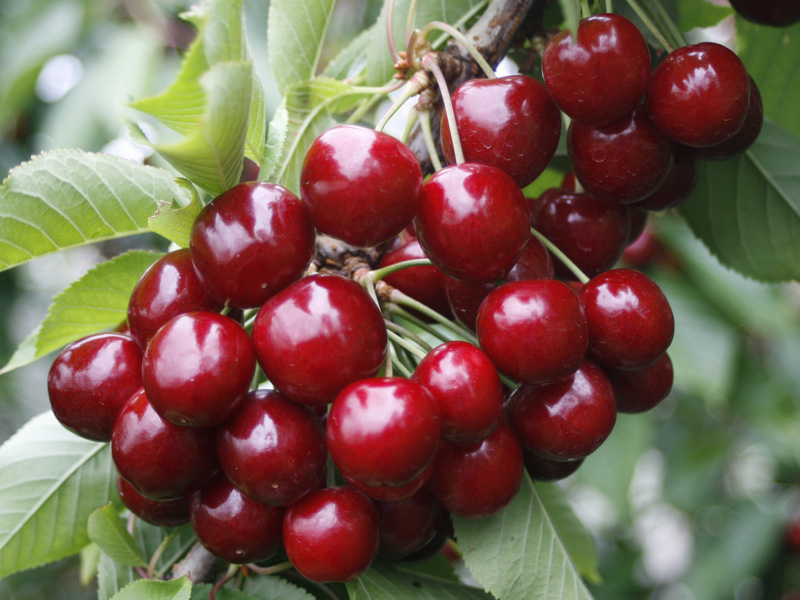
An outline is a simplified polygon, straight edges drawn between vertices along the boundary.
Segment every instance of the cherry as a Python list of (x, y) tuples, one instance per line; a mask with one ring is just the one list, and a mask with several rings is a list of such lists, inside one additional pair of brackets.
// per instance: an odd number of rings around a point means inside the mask
[(672, 140), (694, 147), (706, 147), (721, 143), (730, 138), (742, 127), (748, 109), (749, 93), (749, 78), (744, 66), (736, 54), (720, 44), (709, 42), (681, 47), (671, 52), (653, 72), (646, 97), (646, 109), (656, 127)]
[(276, 184), (251, 182), (237, 185), (217, 197), (200, 212), (192, 228), (190, 246), (193, 261), (199, 279), (213, 297), (229, 306), (242, 309), (259, 307), (271, 296), (302, 276), (312, 261), (315, 251), (315, 233), (299, 199), (290, 191)]
[(217, 446), (221, 468), (227, 476), (243, 493), (260, 502), (277, 505), (289, 505), (314, 489), (325, 474), (327, 451), (324, 429), (319, 419), (310, 408), (291, 402), (278, 392), (271, 390), (257, 390), (248, 393), (236, 412), (218, 429)]
[(652, 193), (660, 186), (666, 177), (672, 161), (672, 144), (653, 124), (642, 107), (636, 107), (633, 111), (606, 125), (594, 127), (573, 121), (568, 130), (567, 145), (575, 176), (588, 193), (606, 201), (625, 204), (640, 200)]
[(573, 474), (583, 463), (583, 459), (567, 461), (557, 461), (546, 458), (523, 447), (523, 456), (525, 468), (532, 480), (541, 481), (555, 481), (563, 479)]
[(631, 207), (644, 211), (660, 211), (675, 207), (686, 201), (694, 190), (698, 180), (699, 172), (697, 164), (697, 153), (710, 149), (691, 149), (684, 147), (675, 147), (673, 153), (674, 159), (665, 180), (655, 191), (645, 198), (634, 203)]
[[(520, 74), (494, 79), (471, 79), (460, 85), (451, 97), (464, 156), (467, 162), (487, 164), (503, 170), (521, 187), (527, 186), (541, 174), (555, 153), (561, 132), (561, 115), (544, 85), (532, 78)], [(443, 114), (441, 125), (442, 153), (449, 164), (456, 163), (449, 122)]]
[(389, 240), (403, 230), (412, 220), (419, 206), (422, 174), (417, 158), (411, 150), (392, 136), (366, 127), (354, 125), (339, 125), (321, 134), (310, 146), (303, 162), (301, 177), (301, 197), (312, 222), (320, 232), (359, 247), (373, 246)]
[(507, 283), (489, 294), (481, 306), (477, 320), (477, 333), (481, 346), (500, 372), (522, 383), (542, 383), (568, 377), (578, 368), (586, 352), (588, 341), (588, 327), (576, 295), (570, 287), (556, 280), (529, 280)]
[(628, 239), (629, 243), (639, 237), (644, 230), (646, 226), (648, 218), (648, 212), (644, 210), (640, 210), (630, 206), (629, 211), (629, 217), (631, 228), (630, 234)]
[(640, 269), (649, 266), (659, 254), (662, 249), (661, 245), (656, 235), (654, 227), (649, 221), (643, 231), (636, 239), (627, 246), (621, 258), (622, 263), (629, 267)]
[(47, 385), (51, 407), (56, 417), (65, 428), (84, 438), (97, 441), (110, 441), (115, 420), (120, 411), (131, 395), (141, 387), (141, 371), (142, 353), (138, 345), (129, 336), (113, 333), (103, 333), (86, 337), (70, 344), (61, 351), (49, 370)]
[(432, 541), (438, 530), (444, 511), (428, 488), (422, 488), (419, 492), (404, 500), (393, 502), (375, 502), (380, 517), (380, 539), (378, 557), (387, 560), (399, 560), (421, 549)]
[(668, 354), (664, 353), (656, 362), (649, 366), (639, 370), (623, 370), (608, 368), (603, 369), (612, 386), (616, 400), (618, 412), (627, 413), (638, 413), (650, 410), (656, 406), (667, 397), (672, 388), (673, 382), (673, 369), (671, 360)]
[(374, 376), (382, 366), (385, 359), (387, 336), (381, 312), (363, 288), (353, 281), (337, 275), (311, 275), (293, 284), (269, 300), (260, 310), (253, 325), (252, 336), (259, 364), (275, 387), (292, 400), (305, 404), (323, 404), (332, 402), (338, 392), (351, 382)]
[(111, 441), (112, 458), (119, 474), (141, 494), (150, 500), (172, 500), (187, 496), (201, 487), (218, 469), (213, 430), (179, 427), (166, 421), (151, 407), (143, 388), (132, 395), (120, 412), (114, 426)]
[[(562, 189), (548, 189), (539, 198), (532, 220), (533, 227), (549, 240), (590, 277), (611, 268), (621, 256), (630, 236), (630, 220), (628, 207), (617, 204), (602, 202), (587, 194), (572, 192)], [(564, 279), (573, 279), (575, 275), (559, 260), (553, 259), (555, 274)]]
[(336, 398), (329, 412), (327, 427), (327, 438), (330, 455), (339, 469), (353, 479), (369, 486), (397, 486), (407, 483), (421, 474), (433, 459), (442, 429), (437, 407), (430, 393), (421, 385), (400, 377), (388, 377), (362, 380), (347, 386)]
[(284, 508), (260, 503), (244, 495), (223, 474), (218, 474), (200, 490), (193, 494), (191, 500), (191, 522), (198, 539), (206, 549), (226, 562), (240, 564), (263, 561), (275, 555), (281, 547)]
[(546, 46), (542, 58), (542, 69), (544, 80), (553, 98), (560, 108), (575, 121), (596, 126), (608, 123), (624, 115), (636, 106), (645, 94), (649, 81), (651, 64), (649, 51), (646, 41), (635, 25), (626, 18), (616, 14), (598, 14), (580, 21), (575, 41), (570, 31), (564, 30), (551, 39)]
[(161, 501), (151, 500), (143, 496), (130, 484), (117, 474), (116, 480), (118, 493), (122, 502), (131, 512), (144, 521), (153, 525), (164, 527), (176, 527), (189, 522), (190, 518), (190, 496), (183, 497), (172, 500)]
[(541, 241), (534, 237), (530, 237), (518, 259), (504, 277), (504, 281), (519, 281), (531, 279), (549, 279), (554, 277), (554, 265), (550, 254)]
[(522, 385), (512, 393), (506, 406), (508, 421), (524, 447), (548, 459), (566, 461), (582, 459), (596, 450), (609, 435), (616, 421), (616, 405), (611, 385), (600, 367), (587, 360), (583, 362), (578, 370), (566, 380), (538, 386)]
[(800, 21), (800, 5), (794, 0), (730, 0), (731, 7), (743, 18), (756, 23), (777, 27), (787, 27)]
[(372, 499), (383, 502), (397, 502), (409, 498), (421, 490), (428, 482), (433, 472), (433, 461), (418, 475), (405, 484), (394, 486), (372, 486), (366, 485), (354, 479), (345, 473), (340, 473), (347, 484), (359, 490)]
[(509, 503), (519, 491), (523, 474), (523, 458), (520, 444), (513, 432), (502, 420), (493, 432), (481, 441), (467, 445), (457, 445), (442, 441), (436, 456), (433, 476), (427, 485), (438, 501), (445, 509), (458, 516), (469, 519), (485, 518), (497, 513)]
[(224, 305), (210, 296), (196, 274), (189, 249), (181, 249), (169, 253), (158, 260), (143, 274), (131, 295), (128, 310), (128, 322), (131, 335), (143, 350), (158, 330), (172, 318), (187, 312), (200, 311), (219, 312)]
[(492, 166), (475, 163), (466, 163), (459, 165), (446, 167), (431, 176), (423, 185), (422, 204), (414, 222), (420, 244), (432, 262), (449, 276), (465, 281), (486, 282), (499, 279), (513, 266), (529, 237), (527, 204), (520, 189), (514, 181), (502, 171)]
[(503, 392), (501, 383), (495, 367), (485, 353), (470, 343), (459, 341), (452, 341), (437, 346), (419, 363), (411, 379), (426, 388), (432, 395), (437, 405), (442, 422), (442, 439), (455, 443), (473, 443), (487, 436), (495, 427), (503, 412)]
[(446, 284), (446, 291), (449, 305), (453, 313), (459, 321), (472, 331), (475, 331), (478, 311), (484, 299), (498, 286), (496, 282), (480, 283), (463, 282), (449, 277)]
[(369, 566), (376, 555), (379, 543), (379, 514), (371, 500), (353, 487), (343, 486), (318, 490), (312, 492), (286, 510), (283, 525), (283, 539), (286, 552), (294, 567), (305, 577), (320, 583), (350, 581), (360, 576)]
[(602, 365), (614, 368), (632, 370), (644, 368), (656, 361), (669, 347), (674, 333), (674, 319), (669, 303), (657, 284), (644, 274), (631, 269), (615, 269), (598, 275), (590, 280), (581, 290), (579, 296), (589, 328), (589, 354)]

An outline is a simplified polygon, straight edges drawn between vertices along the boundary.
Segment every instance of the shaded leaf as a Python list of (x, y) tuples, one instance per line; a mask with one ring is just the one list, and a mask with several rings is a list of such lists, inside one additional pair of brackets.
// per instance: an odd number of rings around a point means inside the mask
[(366, 55), (369, 44), (372, 38), (374, 26), (363, 31), (338, 53), (329, 63), (325, 68), (322, 74), (323, 76), (335, 79), (343, 79), (354, 76), (356, 71), (363, 70), (366, 64)]
[(99, 546), (95, 543), (91, 543), (80, 551), (80, 565), (79, 578), (82, 585), (89, 586), (97, 574), (101, 553)]
[(112, 600), (190, 600), (192, 588), (192, 584), (190, 580), (184, 576), (178, 579), (167, 581), (151, 580), (143, 579), (135, 581), (124, 588), (114, 596)]
[(88, 533), (91, 540), (102, 549), (102, 551), (118, 563), (129, 566), (147, 566), (143, 556), (113, 505), (109, 504), (96, 510), (90, 515), (88, 523)]
[(491, 596), (482, 590), (462, 584), (432, 577), (389, 563), (375, 563), (356, 580), (347, 583), (347, 589), (351, 600), (440, 600), (444, 599), (461, 600), (491, 600)]
[(179, 183), (188, 189), (191, 195), (192, 199), (188, 205), (180, 207), (175, 207), (168, 203), (160, 203), (156, 213), (147, 221), (151, 230), (183, 248), (188, 248), (190, 244), (191, 229), (196, 218), (202, 210), (203, 205), (193, 185), (187, 180), (179, 180)]
[(98, 600), (109, 600), (126, 586), (136, 580), (136, 575), (135, 571), (132, 567), (120, 565), (106, 555), (101, 553), (98, 566), (97, 580), (98, 582)]
[(242, 589), (249, 594), (258, 598), (278, 598), (281, 600), (315, 600), (313, 595), (301, 588), (279, 577), (273, 576), (253, 576), (247, 578)]
[(171, 539), (163, 551), (155, 566), (155, 574), (162, 576), (168, 573), (174, 563), (182, 559), (197, 541), (193, 528), (189, 523), (176, 528), (168, 528), (152, 525), (138, 518), (136, 521), (134, 538), (137, 546), (144, 556), (152, 556), (169, 535)]

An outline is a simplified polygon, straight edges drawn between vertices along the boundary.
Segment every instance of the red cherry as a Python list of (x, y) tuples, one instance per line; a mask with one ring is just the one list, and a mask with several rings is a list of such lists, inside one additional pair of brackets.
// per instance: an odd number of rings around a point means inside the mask
[(554, 265), (550, 254), (543, 244), (536, 237), (531, 237), (517, 260), (505, 276), (504, 280), (509, 282), (514, 281), (519, 281), (531, 279), (551, 279), (554, 275)]
[(573, 474), (583, 463), (583, 459), (567, 461), (557, 461), (546, 458), (531, 451), (523, 446), (523, 455), (525, 468), (532, 480), (541, 481), (555, 481), (563, 479)]
[(697, 153), (703, 149), (691, 153), (687, 147), (674, 148), (674, 160), (665, 180), (653, 193), (643, 199), (632, 204), (631, 208), (650, 211), (660, 211), (680, 205), (687, 200), (696, 186), (699, 174), (696, 158)]
[(419, 492), (404, 500), (393, 502), (375, 502), (380, 518), (380, 539), (378, 557), (385, 560), (399, 560), (421, 549), (433, 539), (438, 530), (444, 511), (428, 488), (422, 488)]
[(122, 503), (134, 514), (139, 518), (150, 524), (163, 527), (176, 527), (189, 522), (190, 518), (190, 497), (188, 496), (172, 500), (161, 501), (151, 500), (143, 496), (130, 484), (118, 475), (116, 476), (117, 488)]
[(789, 27), (800, 20), (800, 5), (794, 0), (730, 0), (731, 7), (742, 17), (753, 22), (774, 27)]
[(623, 370), (608, 368), (603, 369), (612, 386), (616, 400), (618, 412), (627, 413), (638, 413), (650, 410), (656, 406), (667, 397), (672, 388), (673, 382), (673, 369), (671, 360), (668, 354), (664, 353), (656, 362), (649, 366), (639, 370)]
[(496, 282), (483, 283), (463, 282), (452, 278), (448, 278), (446, 288), (448, 302), (453, 313), (459, 321), (472, 331), (475, 331), (478, 311), (483, 301), (489, 293), (498, 287)]
[(627, 246), (621, 258), (622, 263), (630, 267), (641, 269), (651, 265), (662, 249), (661, 245), (656, 235), (654, 227), (648, 222), (643, 231), (636, 239)]
[(372, 486), (366, 485), (354, 479), (345, 473), (340, 473), (347, 484), (357, 489), (372, 499), (382, 502), (397, 502), (409, 498), (421, 490), (428, 482), (433, 472), (433, 461), (418, 475), (408, 482), (404, 484), (396, 486)]

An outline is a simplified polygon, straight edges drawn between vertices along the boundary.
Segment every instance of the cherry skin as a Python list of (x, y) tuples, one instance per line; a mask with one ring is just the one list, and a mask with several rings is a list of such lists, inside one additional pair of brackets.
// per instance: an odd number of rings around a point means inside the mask
[[(521, 187), (527, 186), (541, 174), (555, 153), (561, 132), (561, 114), (544, 86), (533, 78), (521, 75), (515, 75), (494, 79), (471, 79), (460, 85), (451, 97), (462, 148), (466, 162), (487, 164), (503, 170)], [(456, 163), (449, 122), (443, 113), (441, 125), (442, 150), (448, 164)]]
[(496, 282), (480, 283), (463, 282), (449, 277), (446, 286), (446, 291), (449, 304), (454, 316), (469, 329), (474, 332), (476, 327), (478, 311), (484, 299), (498, 286)]
[(518, 185), (501, 170), (491, 166), (474, 163), (465, 163), (461, 165), (445, 167), (430, 177), (423, 186), (423, 201), (414, 221), (420, 244), (432, 262), (449, 276), (463, 281), (488, 282), (500, 278), (513, 266), (529, 237), (527, 204)]
[(327, 451), (324, 429), (319, 419), (310, 408), (292, 402), (279, 393), (271, 390), (256, 390), (249, 393), (233, 415), (217, 431), (217, 447), (220, 464), (224, 473), (241, 491), (256, 501), (276, 505), (289, 505), (314, 489), (325, 474)]
[(504, 284), (487, 296), (478, 313), (477, 334), (482, 348), (500, 372), (519, 382), (532, 384), (558, 380), (569, 376), (577, 369), (584, 357), (588, 343), (588, 327), (576, 295), (569, 286), (557, 280), (529, 280)]
[(428, 488), (422, 488), (419, 492), (404, 500), (396, 502), (375, 502), (380, 518), (380, 540), (378, 557), (385, 560), (398, 560), (406, 557), (427, 545), (437, 533), (444, 511)]
[(47, 385), (50, 403), (55, 416), (65, 428), (84, 438), (97, 441), (110, 441), (115, 420), (120, 411), (131, 395), (141, 387), (141, 371), (142, 353), (138, 345), (129, 336), (113, 333), (105, 333), (89, 336), (68, 345), (59, 354), (49, 370)]
[(794, 0), (731, 0), (730, 4), (738, 14), (749, 21), (774, 27), (787, 27), (800, 21), (800, 5)]
[(315, 251), (315, 232), (305, 213), (300, 199), (287, 189), (272, 183), (249, 182), (237, 185), (217, 197), (200, 212), (192, 228), (190, 246), (193, 261), (200, 281), (213, 297), (229, 306), (242, 309), (259, 307), (271, 296), (302, 276), (312, 261)]
[(720, 44), (707, 42), (681, 47), (671, 52), (653, 72), (646, 96), (646, 109), (655, 126), (672, 140), (693, 147), (706, 147), (721, 143), (730, 138), (742, 127), (748, 110), (749, 92), (749, 77), (741, 61), (736, 54)]
[(583, 459), (568, 461), (557, 461), (545, 458), (529, 450), (523, 446), (523, 456), (525, 468), (531, 479), (539, 481), (557, 481), (565, 478), (573, 474), (580, 466), (583, 462)]
[(143, 350), (161, 327), (174, 317), (187, 312), (200, 311), (219, 312), (224, 305), (210, 296), (196, 274), (189, 249), (180, 249), (167, 254), (155, 262), (142, 276), (132, 294), (128, 308), (128, 322), (131, 335)]
[(379, 514), (371, 500), (353, 487), (343, 486), (314, 491), (287, 509), (284, 517), (283, 528), (284, 546), (289, 559), (297, 570), (307, 578), (320, 583), (350, 581), (360, 576), (369, 566), (377, 554), (379, 542)]
[(667, 397), (672, 388), (673, 382), (673, 369), (671, 360), (668, 354), (664, 353), (656, 362), (649, 366), (639, 370), (621, 370), (609, 368), (604, 369), (614, 391), (618, 412), (627, 413), (640, 413), (650, 410), (659, 404)]
[(428, 390), (410, 380), (398, 377), (389, 377), (362, 380), (347, 386), (336, 398), (330, 410), (327, 425), (327, 438), (330, 455), (339, 469), (353, 479), (369, 486), (400, 486), (420, 475), (433, 459), (442, 429), (437, 406)]
[(258, 361), (270, 381), (291, 400), (309, 405), (330, 403), (345, 386), (354, 381), (374, 376), (384, 363), (387, 343), (387, 334), (380, 310), (363, 288), (353, 281), (337, 275), (311, 275), (295, 283), (268, 301), (260, 310), (253, 325), (252, 336)]
[(496, 426), (503, 413), (503, 390), (497, 371), (491, 361), (482, 350), (467, 342), (453, 341), (438, 345), (419, 363), (412, 376), (412, 380), (426, 388), (432, 395), (437, 405), (442, 422), (442, 439), (455, 443), (473, 443), (487, 436)]
[(625, 266), (640, 269), (647, 267), (652, 264), (662, 250), (662, 248), (654, 229), (653, 225), (648, 221), (642, 233), (632, 242), (627, 246), (620, 260)]
[(263, 504), (244, 495), (223, 474), (218, 474), (201, 489), (193, 494), (191, 500), (191, 522), (198, 539), (211, 553), (229, 563), (242, 564), (267, 560), (276, 554), (282, 545), (282, 524), (285, 508)]
[(470, 445), (457, 445), (446, 442), (441, 444), (435, 460), (434, 473), (428, 485), (431, 491), (443, 508), (455, 515), (469, 519), (485, 518), (497, 513), (509, 503), (519, 491), (523, 474), (523, 462), (522, 447), (511, 429), (502, 420), (492, 434), (480, 441)]
[(630, 206), (639, 210), (660, 211), (675, 207), (686, 201), (694, 190), (698, 181), (699, 173), (697, 162), (697, 153), (706, 149), (697, 149), (695, 153), (684, 147), (675, 147), (673, 154), (673, 161), (665, 180), (652, 194), (634, 203)]
[(112, 457), (119, 474), (141, 494), (152, 500), (172, 500), (187, 496), (201, 487), (218, 469), (213, 430), (179, 427), (166, 421), (151, 407), (143, 388), (132, 395), (121, 411), (115, 423), (111, 440)]
[(321, 134), (310, 146), (303, 162), (300, 187), (302, 200), (315, 227), (321, 232), (358, 247), (370, 247), (389, 240), (403, 230), (412, 220), (419, 206), (422, 174), (417, 158), (411, 150), (394, 137), (363, 126), (351, 125), (339, 125)]
[(215, 427), (230, 415), (249, 388), (255, 369), (255, 353), (252, 342), (243, 327), (228, 317), (208, 312), (191, 312), (176, 317), (161, 328), (147, 347), (142, 364), (143, 385), (152, 406), (163, 418), (176, 425), (198, 427)]
[(589, 328), (589, 354), (603, 366), (629, 370), (643, 369), (653, 363), (669, 348), (674, 332), (674, 319), (669, 303), (657, 284), (644, 274), (631, 269), (615, 269), (596, 276), (582, 287), (579, 296)]
[(118, 475), (116, 479), (118, 492), (123, 504), (134, 514), (139, 518), (150, 524), (163, 527), (176, 527), (188, 523), (190, 519), (190, 497), (188, 496), (172, 500), (162, 501), (151, 500), (143, 496), (130, 484)]
[(554, 265), (550, 254), (541, 241), (534, 237), (530, 237), (521, 254), (510, 270), (506, 274), (503, 279), (508, 282), (535, 279), (551, 279), (554, 275)]
[(539, 386), (522, 385), (512, 393), (506, 406), (508, 421), (524, 447), (548, 459), (566, 461), (583, 459), (596, 450), (609, 435), (616, 421), (616, 403), (611, 385), (600, 367), (588, 360), (583, 362), (575, 374), (566, 380)]
[(396, 502), (408, 499), (422, 489), (428, 482), (433, 472), (433, 461), (418, 475), (408, 482), (404, 484), (396, 486), (372, 486), (366, 485), (354, 479), (345, 473), (340, 473), (347, 484), (359, 490), (372, 499), (382, 502)]

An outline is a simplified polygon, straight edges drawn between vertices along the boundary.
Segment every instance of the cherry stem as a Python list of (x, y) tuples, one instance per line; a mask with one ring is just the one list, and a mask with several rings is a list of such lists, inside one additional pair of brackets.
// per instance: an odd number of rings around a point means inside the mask
[(229, 581), (234, 577), (239, 569), (239, 565), (230, 564), (227, 571), (224, 576), (213, 585), (209, 593), (209, 600), (215, 600), (217, 592)]
[(390, 304), (388, 307), (388, 311), (392, 314), (396, 315), (424, 330), (444, 342), (451, 341), (451, 339), (430, 324), (417, 317), (398, 305)]
[(431, 128), (430, 114), (430, 110), (426, 109), (422, 110), (416, 109), (419, 114), (419, 122), (426, 148), (431, 161), (431, 163), (435, 171), (440, 171), (443, 166), (440, 160)]
[(407, 378), (411, 378), (413, 374), (412, 370), (405, 366), (399, 356), (391, 355), (391, 362), (394, 366), (403, 376)]
[(157, 563), (169, 545), (175, 538), (178, 532), (177, 530), (165, 537), (153, 554), (148, 565), (147, 572), (148, 578), (152, 578), (155, 573)]
[(414, 127), (419, 119), (419, 112), (415, 108), (409, 111), (404, 130), (401, 135), (400, 140), (403, 144), (407, 145)]
[(685, 46), (687, 42), (682, 34), (664, 7), (658, 1), (648, 0), (648, 4), (651, 6), (651, 10), (656, 14), (663, 25), (665, 25), (671, 36), (673, 44), (676, 47)]
[(427, 352), (429, 352), (434, 348), (419, 336), (406, 328), (392, 321), (384, 319), (387, 329), (392, 331), (413, 341), (419, 346)]
[(387, 333), (389, 340), (410, 352), (414, 356), (421, 360), (425, 357), (427, 353), (415, 345), (387, 328)]
[(327, 457), (326, 468), (326, 487), (330, 488), (336, 486), (336, 468), (332, 458), (329, 453)]
[(408, 268), (422, 266), (432, 266), (430, 259), (414, 259), (393, 264), (382, 268), (371, 271), (365, 279), (368, 279), (373, 285), (385, 277), (403, 269)]
[(406, 43), (407, 59), (408, 60), (410, 56), (413, 56), (413, 48), (410, 44), (412, 40), (412, 36), (414, 35), (414, 23), (417, 5), (417, 0), (411, 0), (407, 17), (406, 26), (405, 39)]
[(391, 301), (405, 307), (411, 308), (424, 315), (441, 324), (456, 334), (464, 338), (477, 345), (478, 341), (474, 334), (466, 329), (454, 323), (426, 305), (395, 289), (390, 294)]
[(587, 18), (591, 16), (591, 10), (589, 6), (588, 0), (581, 0), (581, 10), (582, 18)]
[(557, 258), (571, 271), (580, 282), (584, 284), (588, 282), (590, 278), (570, 259), (548, 239), (535, 229), (531, 227), (531, 233)]
[(613, 4), (612, 0), (606, 0), (605, 3), (605, 12), (608, 13), (613, 13)]
[(389, 50), (393, 60), (396, 63), (401, 61), (402, 59), (398, 53), (395, 41), (393, 27), (394, 0), (388, 0), (387, 5), (386, 28), (386, 32)]
[(384, 362), (384, 377), (392, 377), (393, 375), (393, 347), (391, 341), (387, 346), (386, 358)]
[(232, 308), (231, 306), (225, 305), (220, 311), (220, 315), (225, 316), (226, 316), (231, 312)]
[(423, 59), (423, 66), (432, 73), (437, 83), (444, 106), (452, 140), (454, 154), (458, 165), (464, 164), (465, 160), (457, 127), (457, 124), (447, 82), (437, 62), (435, 54), (428, 54)]
[(365, 277), (362, 284), (366, 289), (368, 293), (377, 306), (380, 307), (380, 302), (377, 296), (374, 283), (370, 279), (369, 277)]
[(290, 561), (286, 561), (272, 566), (266, 567), (260, 567), (254, 564), (250, 564), (246, 565), (248, 569), (257, 574), (262, 575), (272, 575), (286, 570), (292, 567), (292, 563)]
[(446, 33), (459, 42), (465, 48), (480, 67), (488, 79), (494, 79), (497, 77), (494, 70), (485, 58), (477, 49), (466, 37), (465, 35), (451, 25), (440, 21), (432, 21), (426, 25), (420, 30), (419, 35), (423, 40), (426, 40), (431, 31), (438, 30)]
[(642, 8), (638, 4), (635, 0), (627, 0), (629, 5), (651, 33), (655, 36), (658, 41), (667, 52), (671, 52), (674, 50), (673, 46), (669, 43), (658, 28), (653, 22)]
[(381, 132), (391, 118), (402, 106), (407, 100), (420, 92), (423, 88), (421, 82), (415, 78), (413, 78), (406, 83), (402, 92), (383, 116), (376, 126), (374, 130)]

